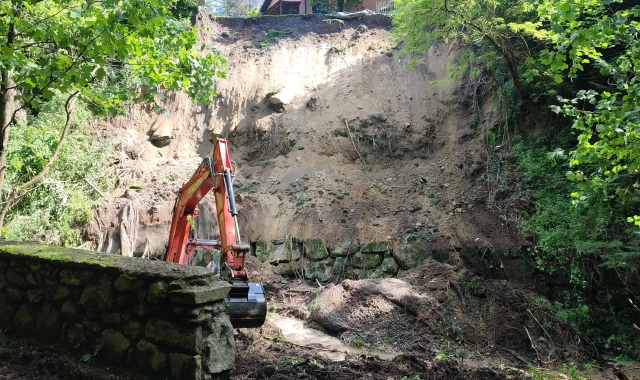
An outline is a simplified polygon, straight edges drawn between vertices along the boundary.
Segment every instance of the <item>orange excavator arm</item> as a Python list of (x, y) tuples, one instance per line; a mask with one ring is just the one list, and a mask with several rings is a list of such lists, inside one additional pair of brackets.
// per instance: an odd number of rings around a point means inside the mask
[[(171, 228), (164, 260), (185, 265), (189, 265), (197, 248), (213, 247), (221, 250), (221, 277), (232, 284), (232, 288), (226, 301), (229, 307), (228, 311), (234, 327), (260, 327), (266, 317), (266, 302), (262, 283), (249, 283), (247, 272), (244, 265), (245, 256), (249, 251), (249, 246), (242, 245), (237, 220), (237, 210), (232, 182), (233, 170), (228, 152), (226, 139), (217, 138), (210, 156), (205, 158), (189, 181), (180, 189), (174, 207)], [(189, 235), (192, 221), (198, 214), (197, 206), (204, 196), (213, 189), (215, 193), (217, 216), (220, 232), (220, 240), (190, 239)]]

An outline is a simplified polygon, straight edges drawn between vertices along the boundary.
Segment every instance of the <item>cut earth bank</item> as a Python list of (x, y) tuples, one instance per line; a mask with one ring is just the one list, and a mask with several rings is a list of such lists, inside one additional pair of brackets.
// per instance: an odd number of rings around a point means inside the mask
[[(464, 48), (456, 43), (434, 45), (410, 72), (404, 69), (409, 60), (398, 56), (399, 49), (389, 38), (390, 19), (376, 15), (343, 22), (328, 22), (320, 15), (247, 19), (216, 19), (202, 11), (194, 17), (202, 41), (219, 49), (230, 65), (227, 78), (218, 82), (216, 105), (191, 104), (183, 94), (168, 94), (164, 105), (168, 118), (138, 107), (104, 126), (103, 133), (118, 147), (118, 187), (85, 232), (95, 251), (159, 257), (166, 241), (176, 194), (211, 148), (214, 137), (223, 136), (230, 141), (230, 155), (237, 165), (235, 183), (243, 240), (252, 244), (259, 259), (252, 258), (247, 265), (252, 280), (266, 282), (272, 316), (262, 329), (236, 332), (236, 378), (395, 378), (418, 376), (425, 378), (531, 378), (529, 365), (564, 364), (571, 368), (597, 356), (570, 327), (545, 312), (539, 294), (551, 295), (563, 289), (563, 279), (535, 279), (534, 268), (520, 258), (527, 243), (519, 234), (519, 212), (533, 208), (531, 194), (518, 187), (513, 173), (491, 167), (501, 148), (485, 146), (485, 135), (501, 121), (502, 110), (482, 85), (469, 79), (432, 85), (443, 78)], [(361, 350), (357, 355), (348, 352), (338, 365), (322, 354), (333, 348), (303, 347), (283, 341), (287, 323), (300, 331), (307, 326), (340, 338), (344, 345)], [(215, 238), (217, 234), (213, 199), (203, 200), (195, 231), (197, 237)], [(377, 351), (393, 354), (397, 360), (388, 362), (369, 355)], [(311, 288), (304, 280), (312, 278), (320, 287)]]

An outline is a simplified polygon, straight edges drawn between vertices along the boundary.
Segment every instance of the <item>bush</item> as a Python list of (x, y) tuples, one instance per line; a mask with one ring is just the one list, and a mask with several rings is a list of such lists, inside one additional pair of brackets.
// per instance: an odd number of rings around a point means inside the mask
[(530, 255), (543, 275), (567, 276), (569, 288), (543, 307), (571, 324), (600, 348), (625, 358), (640, 359), (640, 334), (632, 328), (634, 310), (630, 308), (627, 299), (633, 295), (627, 290), (638, 285), (629, 283), (630, 279), (636, 279), (638, 265), (632, 264), (640, 249), (636, 249), (637, 234), (628, 232), (633, 226), (623, 224), (615, 215), (620, 215), (622, 205), (617, 201), (585, 209), (572, 208), (571, 194), (576, 185), (569, 181), (565, 174), (568, 169), (567, 162), (560, 159), (550, 160), (558, 155), (547, 153), (570, 145), (572, 136), (565, 132), (556, 133), (552, 141), (543, 139), (528, 144), (519, 138), (513, 148), (521, 178), (535, 193), (535, 213), (526, 216), (523, 233), (534, 235), (534, 245), (530, 251)]
[[(92, 186), (104, 192), (113, 189), (115, 182), (115, 174), (108, 160), (108, 156), (112, 154), (114, 148), (107, 142), (96, 142), (95, 124), (96, 120), (85, 104), (78, 102), (72, 117), (73, 126), (58, 156), (51, 169), (41, 181), (28, 190), (8, 212), (5, 218), (5, 226), (2, 233), (9, 240), (36, 240), (44, 243), (71, 246), (77, 246), (83, 242), (79, 228), (91, 220), (93, 209), (101, 196)], [(29, 116), (26, 121), (20, 121), (11, 131), (7, 157), (7, 176), (5, 192), (26, 182), (43, 169), (56, 146), (65, 123), (64, 97), (59, 95), (41, 109), (37, 116)]]

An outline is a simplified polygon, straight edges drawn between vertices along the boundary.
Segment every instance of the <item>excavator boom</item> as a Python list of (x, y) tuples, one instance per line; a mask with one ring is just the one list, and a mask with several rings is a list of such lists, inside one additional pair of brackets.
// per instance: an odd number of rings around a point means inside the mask
[[(180, 190), (174, 206), (172, 222), (165, 260), (185, 265), (191, 265), (197, 248), (210, 248), (221, 249), (221, 263), (220, 274), (221, 278), (231, 283), (232, 288), (226, 300), (232, 325), (237, 328), (262, 326), (266, 317), (267, 306), (263, 283), (250, 283), (244, 264), (246, 256), (249, 252), (249, 246), (241, 243), (237, 219), (237, 209), (232, 182), (234, 172), (228, 152), (226, 139), (217, 138), (211, 156), (205, 158), (192, 177)], [(220, 232), (220, 240), (198, 239), (190, 239), (189, 234), (193, 220), (198, 214), (197, 206), (203, 197), (212, 189), (214, 190), (217, 216)]]

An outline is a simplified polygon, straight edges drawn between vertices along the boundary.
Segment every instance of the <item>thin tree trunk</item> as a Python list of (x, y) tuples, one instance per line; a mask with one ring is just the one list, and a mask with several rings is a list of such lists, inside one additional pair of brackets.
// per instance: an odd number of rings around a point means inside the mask
[(338, 10), (339, 12), (343, 12), (344, 10), (344, 0), (338, 0)]
[[(0, 92), (2, 96), (0, 100), (0, 171), (0, 198), (1, 198), (4, 182), (6, 175), (6, 160), (10, 127), (13, 121), (14, 100), (15, 96), (15, 90), (11, 89), (13, 86), (11, 71), (3, 71), (0, 87)], [(2, 223), (0, 219), (0, 230)]]
[(519, 75), (517, 67), (517, 63), (513, 57), (512, 53), (503, 49), (502, 54), (506, 62), (507, 67), (511, 75), (512, 79), (514, 83), (514, 87), (518, 101), (522, 101), (521, 83), (520, 82)]
[[(6, 171), (6, 160), (8, 148), (8, 142), (10, 127), (14, 121), (15, 95), (14, 85), (11, 70), (6, 70), (1, 73), (0, 93), (0, 200), (2, 200), (2, 196)], [(15, 38), (15, 23), (11, 22), (8, 32), (6, 46), (11, 47)], [(4, 219), (4, 212), (0, 216), (0, 234), (2, 230)]]

